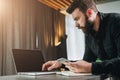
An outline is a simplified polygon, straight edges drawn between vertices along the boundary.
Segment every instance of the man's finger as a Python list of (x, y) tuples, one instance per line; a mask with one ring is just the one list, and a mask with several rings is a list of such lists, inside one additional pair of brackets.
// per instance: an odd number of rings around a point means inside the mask
[(43, 64), (42, 67), (42, 71), (45, 71), (46, 69), (46, 64)]
[(48, 69), (47, 68), (51, 65), (51, 61), (47, 61), (49, 62), (44, 63), (42, 67), (43, 72), (44, 71)]
[(55, 64), (54, 64), (48, 68), (49, 71), (55, 68)]

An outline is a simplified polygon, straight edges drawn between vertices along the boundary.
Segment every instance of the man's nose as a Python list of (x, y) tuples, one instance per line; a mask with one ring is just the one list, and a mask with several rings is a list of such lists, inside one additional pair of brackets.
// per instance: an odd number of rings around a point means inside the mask
[(80, 27), (80, 26), (76, 21), (76, 27)]

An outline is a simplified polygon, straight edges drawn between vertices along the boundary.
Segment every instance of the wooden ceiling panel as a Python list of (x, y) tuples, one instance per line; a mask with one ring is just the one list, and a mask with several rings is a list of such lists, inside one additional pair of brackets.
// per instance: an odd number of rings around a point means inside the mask
[[(48, 6), (53, 8), (53, 9), (61, 11), (62, 10), (67, 10), (65, 9), (69, 7), (68, 6), (74, 1), (72, 0), (37, 0), (40, 2)], [(118, 1), (116, 0), (95, 0), (95, 1), (97, 4), (100, 3), (108, 2), (113, 1)]]
[(73, 0), (37, 0), (40, 2), (50, 7), (51, 7), (56, 10), (64, 10), (71, 4)]
[(46, 5), (55, 9), (56, 11), (59, 7), (56, 5), (51, 3), (47, 0), (39, 0), (40, 2)]

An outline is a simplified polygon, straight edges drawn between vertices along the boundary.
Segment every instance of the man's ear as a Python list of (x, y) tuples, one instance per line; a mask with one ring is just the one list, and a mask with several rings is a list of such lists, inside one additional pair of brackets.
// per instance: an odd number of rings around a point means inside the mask
[(86, 13), (88, 17), (91, 17), (93, 12), (94, 11), (90, 8), (88, 9), (87, 9)]

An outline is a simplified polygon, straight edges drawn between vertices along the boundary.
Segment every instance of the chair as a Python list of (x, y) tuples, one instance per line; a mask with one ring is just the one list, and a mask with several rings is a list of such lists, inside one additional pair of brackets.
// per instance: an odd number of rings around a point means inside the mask
[(41, 71), (42, 67), (43, 62), (44, 64), (44, 59), (41, 51), (39, 50), (33, 50), (19, 49), (12, 49), (13, 53), (13, 55), (16, 67), (17, 72), (37, 72)]

